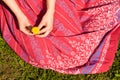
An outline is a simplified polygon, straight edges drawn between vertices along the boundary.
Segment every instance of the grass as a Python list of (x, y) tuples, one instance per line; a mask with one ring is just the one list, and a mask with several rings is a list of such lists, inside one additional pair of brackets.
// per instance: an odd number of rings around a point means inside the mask
[(115, 60), (111, 68), (108, 72), (99, 74), (89, 75), (67, 75), (55, 72), (56, 71), (48, 70), (40, 69), (32, 66), (26, 63), (17, 56), (9, 47), (0, 36), (0, 80), (120, 80), (120, 46), (119, 44), (118, 50), (116, 55)]

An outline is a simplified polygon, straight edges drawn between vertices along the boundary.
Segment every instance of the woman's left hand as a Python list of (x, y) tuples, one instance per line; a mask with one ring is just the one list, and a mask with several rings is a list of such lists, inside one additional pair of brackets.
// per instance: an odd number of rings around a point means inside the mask
[[(49, 12), (46, 12), (41, 21), (39, 25), (38, 26), (39, 30), (40, 29), (39, 35), (35, 35), (38, 37), (47, 37), (52, 30), (53, 28), (53, 24), (54, 14)], [(44, 27), (44, 28), (41, 27), (45, 26)]]

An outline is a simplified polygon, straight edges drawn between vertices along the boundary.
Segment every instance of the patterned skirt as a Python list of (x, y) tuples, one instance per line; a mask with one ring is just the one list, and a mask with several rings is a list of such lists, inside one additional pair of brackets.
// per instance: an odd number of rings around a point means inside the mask
[[(56, 3), (54, 19), (53, 27), (54, 27), (52, 31), (48, 36), (44, 38), (40, 38), (33, 36), (29, 36), (23, 33), (18, 29), (19, 27), (15, 16), (9, 8), (1, 1), (0, 4), (0, 31), (2, 35), (2, 36), (8, 45), (15, 51), (18, 56), (26, 62), (38, 68), (51, 69), (58, 72), (66, 74), (92, 74), (104, 72), (108, 71), (114, 60), (115, 54), (117, 50), (118, 46), (118, 43), (120, 39), (120, 0), (57, 0)], [(23, 12), (27, 17), (33, 26), (38, 25), (46, 10), (45, 4), (46, 6), (46, 4), (45, 0), (16, 0), (17, 4)]]

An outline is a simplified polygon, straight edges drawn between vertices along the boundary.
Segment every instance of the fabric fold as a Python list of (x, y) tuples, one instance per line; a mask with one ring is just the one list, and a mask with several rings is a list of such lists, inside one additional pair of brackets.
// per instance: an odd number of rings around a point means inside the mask
[[(98, 73), (105, 72), (109, 69), (113, 62), (116, 51), (117, 51), (118, 43), (120, 39), (120, 9), (119, 0), (66, 0), (57, 0), (56, 3), (54, 19), (53, 28), (52, 32), (46, 37), (44, 38), (40, 38), (33, 36), (29, 36), (23, 33), (19, 30), (19, 27), (16, 19), (15, 16), (1, 0), (0, 5), (0, 30), (2, 34), (2, 36), (7, 43), (16, 53), (22, 59), (28, 63), (36, 67), (47, 69), (51, 69), (61, 73), (70, 74), (93, 74)], [(44, 15), (46, 11), (45, 2), (44, 0), (16, 0), (17, 4), (30, 21), (33, 26), (38, 25)]]

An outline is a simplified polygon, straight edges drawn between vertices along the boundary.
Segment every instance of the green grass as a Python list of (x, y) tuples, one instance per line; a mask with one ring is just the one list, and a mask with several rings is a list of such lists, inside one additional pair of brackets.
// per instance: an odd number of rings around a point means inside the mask
[(0, 80), (120, 80), (119, 77), (120, 79), (120, 44), (115, 58), (115, 59), (114, 63), (111, 68), (108, 72), (99, 74), (91, 75), (68, 75), (55, 72), (56, 71), (48, 70), (40, 69), (32, 66), (26, 63), (17, 56), (9, 47), (0, 36)]

